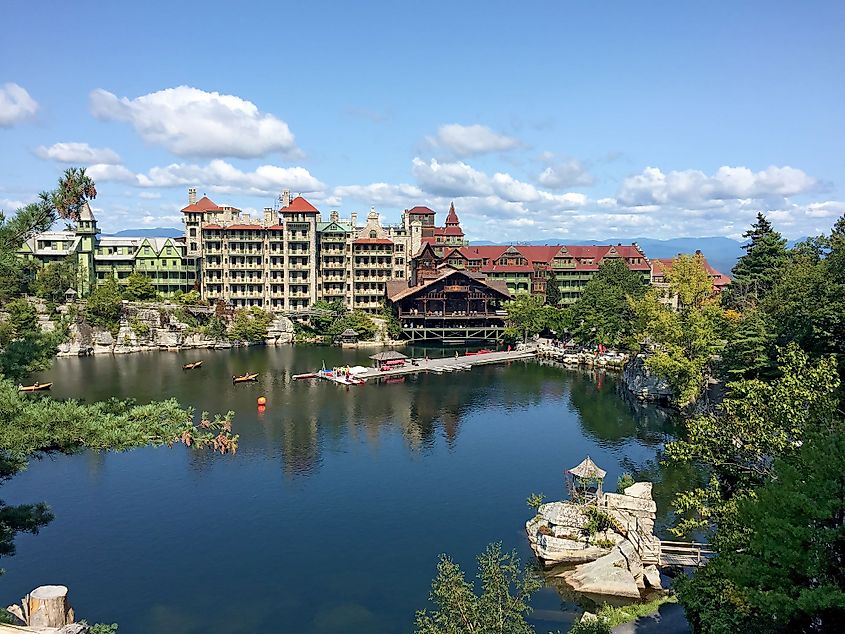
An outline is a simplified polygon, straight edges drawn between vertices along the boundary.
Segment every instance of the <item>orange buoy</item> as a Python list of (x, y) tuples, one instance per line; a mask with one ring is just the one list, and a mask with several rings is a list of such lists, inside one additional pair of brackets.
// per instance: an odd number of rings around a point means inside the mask
[(257, 404), (262, 407), (266, 405), (266, 399), (264, 396), (260, 396), (257, 400)]

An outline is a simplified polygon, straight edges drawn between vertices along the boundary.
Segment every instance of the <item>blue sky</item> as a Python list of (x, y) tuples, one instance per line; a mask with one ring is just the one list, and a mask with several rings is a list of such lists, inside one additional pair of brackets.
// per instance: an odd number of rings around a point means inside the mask
[(269, 205), (283, 186), (302, 193), (324, 211), (367, 212), (372, 205), (393, 223), (405, 207), (423, 203), (438, 211), (440, 222), (453, 199), (470, 239), (499, 241), (556, 238), (739, 236), (760, 209), (790, 238), (823, 232), (845, 211), (845, 2), (618, 2), (352, 3), (78, 2), (65, 6), (6, 0), (0, 48), (0, 207), (9, 213), (52, 184), (66, 165), (86, 165), (98, 183), (97, 214), (103, 230), (178, 225), (188, 186), (194, 185), (218, 202), (256, 210)]

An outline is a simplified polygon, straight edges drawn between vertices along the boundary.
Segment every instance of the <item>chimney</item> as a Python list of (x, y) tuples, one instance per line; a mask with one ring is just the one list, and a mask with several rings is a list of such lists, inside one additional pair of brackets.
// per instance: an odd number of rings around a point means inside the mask
[(280, 207), (285, 208), (289, 206), (291, 202), (291, 197), (289, 189), (283, 189), (279, 197)]
[(189, 187), (188, 190), (188, 206), (197, 202), (197, 187)]
[(265, 226), (271, 226), (275, 224), (274, 219), (274, 211), (273, 207), (263, 207), (264, 217), (264, 222)]
[(357, 212), (352, 212), (350, 217), (352, 226), (353, 229), (357, 228)]
[(334, 210), (333, 209), (330, 213), (330, 222), (337, 223), (339, 220), (339, 215), (338, 211)]

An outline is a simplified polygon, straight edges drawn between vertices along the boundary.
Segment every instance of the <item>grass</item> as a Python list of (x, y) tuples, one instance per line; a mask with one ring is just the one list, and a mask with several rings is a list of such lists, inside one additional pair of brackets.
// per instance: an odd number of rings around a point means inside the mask
[(632, 621), (642, 616), (647, 616), (656, 612), (661, 605), (669, 603), (677, 603), (677, 597), (673, 595), (671, 596), (663, 596), (646, 603), (633, 604), (621, 607), (612, 607), (605, 604), (599, 609), (598, 614), (599, 618), (604, 618), (611, 627)]

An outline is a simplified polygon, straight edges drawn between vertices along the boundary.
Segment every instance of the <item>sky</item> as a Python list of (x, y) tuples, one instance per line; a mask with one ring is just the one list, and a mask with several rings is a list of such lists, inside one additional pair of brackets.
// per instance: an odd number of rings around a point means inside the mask
[(302, 194), (323, 211), (365, 214), (372, 206), (390, 223), (398, 222), (402, 209), (424, 204), (437, 211), (440, 224), (453, 200), (469, 240), (509, 241), (620, 237), (741, 236), (760, 210), (789, 238), (825, 233), (845, 210), (845, 8), (842, 0), (665, 2), (661, 1), (380, 2), (76, 2), (72, 5), (5, 0), (0, 38), (0, 208), (8, 215), (51, 186), (68, 165), (85, 166), (97, 184), (96, 214), (102, 230), (179, 226), (190, 185), (218, 202), (250, 211), (273, 205), (283, 187)]

